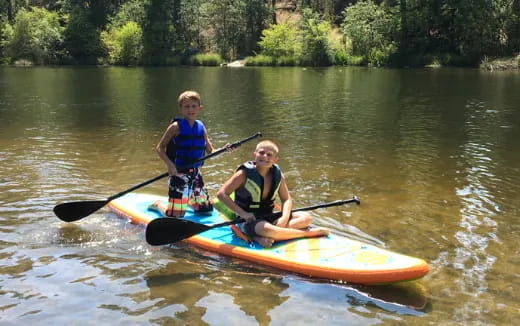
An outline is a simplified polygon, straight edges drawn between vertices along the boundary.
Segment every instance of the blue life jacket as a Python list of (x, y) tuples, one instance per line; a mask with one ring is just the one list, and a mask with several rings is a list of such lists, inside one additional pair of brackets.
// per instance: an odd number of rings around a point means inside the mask
[(201, 120), (196, 120), (192, 128), (186, 119), (180, 118), (174, 118), (171, 123), (177, 121), (179, 128), (179, 135), (170, 141), (167, 146), (166, 152), (169, 158), (178, 168), (182, 167), (181, 171), (193, 168), (200, 167), (204, 162), (193, 163), (204, 156), (206, 148), (206, 142), (204, 136), (204, 125)]
[(235, 203), (246, 211), (251, 212), (258, 216), (272, 213), (274, 209), (274, 203), (281, 181), (281, 171), (278, 165), (274, 164), (270, 171), (272, 174), (272, 181), (271, 188), (266, 199), (262, 201), (262, 195), (264, 187), (264, 179), (257, 171), (254, 162), (249, 161), (237, 167), (237, 171), (244, 168), (247, 178), (245, 184), (235, 191)]

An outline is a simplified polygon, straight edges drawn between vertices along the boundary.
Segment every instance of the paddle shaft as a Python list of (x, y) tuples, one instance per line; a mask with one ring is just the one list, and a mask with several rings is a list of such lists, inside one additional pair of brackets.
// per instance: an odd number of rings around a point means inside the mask
[[(227, 222), (211, 225), (207, 225), (184, 219), (174, 218), (155, 218), (147, 225), (146, 232), (146, 241), (152, 245), (162, 245), (174, 243), (211, 229), (239, 223), (245, 222), (245, 218), (239, 218), (235, 220)], [(354, 197), (349, 200), (343, 200), (310, 206), (292, 210), (291, 212), (295, 212), (304, 211), (333, 206), (337, 206), (353, 202), (360, 203), (358, 197)], [(276, 213), (260, 216), (257, 218), (277, 217), (282, 215), (281, 211)]]
[[(198, 163), (206, 160), (222, 153), (228, 150), (228, 148), (234, 148), (238, 147), (242, 144), (255, 138), (262, 136), (263, 135), (259, 132), (256, 134), (239, 141), (235, 142), (228, 146), (222, 148), (197, 160), (197, 161), (190, 163), (190, 165)], [(126, 194), (140, 188), (152, 183), (158, 180), (168, 176), (168, 172), (165, 173), (131, 187), (121, 192), (111, 196), (107, 198), (107, 203)], [(184, 165), (183, 167), (179, 167), (179, 169), (185, 168)]]
[[(339, 206), (350, 203), (354, 203), (360, 204), (360, 200), (355, 196), (351, 199), (347, 200), (340, 200), (332, 202), (320, 204), (313, 205), (296, 209), (291, 210), (291, 213), (303, 211), (307, 211), (322, 208), (330, 207), (335, 206)], [(245, 219), (241, 217), (233, 221), (225, 222), (208, 226), (208, 229), (231, 225), (240, 223), (245, 222)], [(274, 213), (263, 215), (255, 218), (259, 219), (272, 218), (277, 218), (282, 216), (282, 212), (274, 212)]]
[[(121, 192), (111, 196), (104, 200), (97, 200), (83, 201), (69, 202), (56, 205), (53, 210), (57, 217), (66, 222), (73, 222), (89, 215), (101, 208), (111, 201), (126, 194), (167, 176), (168, 176), (168, 173), (164, 173), (160, 175), (141, 183)], [(190, 164), (194, 164), (208, 159), (226, 151), (230, 148), (235, 148), (239, 146), (243, 143), (262, 135), (259, 131), (257, 134), (231, 144), (231, 145), (224, 147), (206, 156), (205, 156)], [(186, 168), (184, 165), (179, 168)]]

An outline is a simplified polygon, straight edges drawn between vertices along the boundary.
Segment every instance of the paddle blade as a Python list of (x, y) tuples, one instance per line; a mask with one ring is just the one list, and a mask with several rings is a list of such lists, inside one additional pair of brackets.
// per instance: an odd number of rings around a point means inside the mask
[(177, 218), (156, 218), (147, 225), (146, 232), (146, 241), (151, 245), (155, 246), (168, 244), (183, 240), (197, 234), (212, 228), (203, 224), (196, 223), (188, 220)]
[(106, 200), (99, 201), (82, 201), (63, 203), (58, 205), (54, 207), (54, 212), (57, 217), (66, 222), (72, 222), (78, 220), (91, 214), (101, 208), (109, 202)]

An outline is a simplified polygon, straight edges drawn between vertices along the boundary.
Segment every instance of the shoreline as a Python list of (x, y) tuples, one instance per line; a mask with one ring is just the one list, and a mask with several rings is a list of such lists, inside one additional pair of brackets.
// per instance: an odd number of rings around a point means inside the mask
[[(492, 59), (484, 58), (480, 64), (476, 67), (459, 66), (443, 65), (438, 63), (415, 67), (413, 68), (423, 68), (427, 69), (444, 68), (450, 67), (451, 68), (476, 68), (489, 71), (511, 71), (520, 70), (520, 55), (513, 57), (507, 57)], [(147, 67), (143, 65), (130, 66), (110, 65), (39, 65), (27, 60), (20, 60), (10, 64), (1, 64), (0, 66), (23, 67), (25, 68), (30, 67), (63, 66), (91, 66), (112, 67), (110, 66), (119, 67)], [(244, 58), (226, 63), (221, 63), (219, 67), (230, 67), (235, 68), (246, 67)], [(370, 66), (347, 65), (332, 65), (326, 67), (347, 67), (351, 66), (362, 67), (368, 67)], [(410, 68), (410, 66), (404, 66), (400, 67), (393, 67), (391, 68), (405, 69)], [(269, 65), (269, 67), (287, 67), (285, 66)], [(251, 65), (251, 67), (262, 67), (262, 65)], [(387, 66), (377, 67), (378, 68), (388, 68)], [(295, 65), (290, 67), (296, 67)]]

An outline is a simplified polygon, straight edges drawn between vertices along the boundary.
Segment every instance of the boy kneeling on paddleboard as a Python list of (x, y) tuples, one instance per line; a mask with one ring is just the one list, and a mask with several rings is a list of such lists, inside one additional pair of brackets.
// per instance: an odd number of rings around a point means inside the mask
[(188, 205), (192, 206), (196, 213), (211, 213), (213, 207), (206, 190), (200, 169), (203, 163), (198, 160), (206, 153), (213, 153), (215, 149), (209, 138), (204, 124), (196, 118), (202, 109), (200, 94), (194, 91), (185, 91), (179, 95), (178, 104), (182, 118), (173, 119), (161, 138), (156, 148), (158, 155), (165, 163), (169, 173), (168, 207), (164, 207), (160, 200), (155, 202), (148, 208), (160, 211), (165, 216), (180, 218), (184, 216)]
[[(239, 166), (231, 178), (221, 187), (217, 193), (219, 200), (240, 217), (244, 218), (246, 222), (238, 224), (239, 229), (264, 247), (271, 247), (275, 241), (304, 237), (312, 237), (328, 235), (330, 230), (320, 227), (309, 228), (313, 218), (308, 212), (297, 212), (291, 213), (293, 203), (284, 177), (277, 163), (279, 159), (279, 148), (273, 141), (266, 140), (258, 143), (253, 154), (254, 161), (249, 161)], [(280, 197), (282, 217), (272, 218), (276, 196)], [(234, 191), (234, 200), (230, 197)]]

